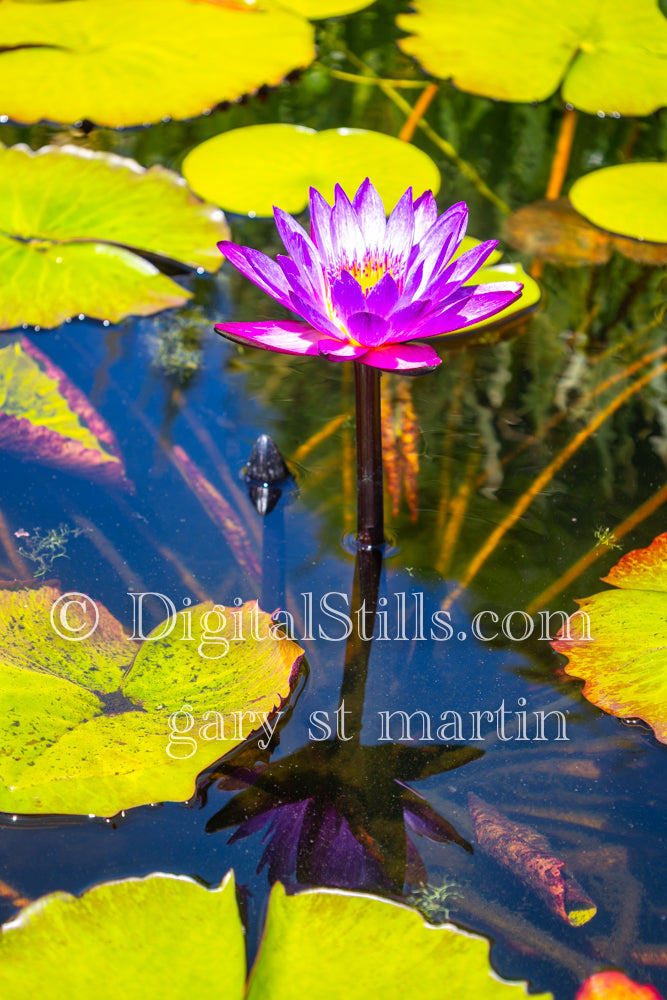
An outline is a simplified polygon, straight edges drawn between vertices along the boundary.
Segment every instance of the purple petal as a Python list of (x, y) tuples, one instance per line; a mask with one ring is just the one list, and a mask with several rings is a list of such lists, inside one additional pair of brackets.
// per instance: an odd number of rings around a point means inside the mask
[(357, 215), (360, 228), (368, 251), (375, 255), (379, 253), (383, 245), (386, 228), (386, 219), (384, 205), (378, 193), (367, 178), (359, 188), (352, 202), (352, 206)]
[(441, 360), (433, 349), (429, 345), (416, 343), (404, 344), (396, 344), (392, 343), (369, 351), (360, 359), (362, 363), (385, 370), (417, 374), (426, 373), (441, 364)]
[(240, 344), (293, 355), (319, 355), (317, 344), (321, 337), (321, 333), (306, 324), (290, 321), (268, 321), (255, 323), (224, 323), (215, 326), (216, 331), (228, 339)]
[[(412, 333), (413, 337), (428, 338), (453, 333), (494, 316), (519, 298), (523, 286), (518, 283), (509, 281), (470, 286), (460, 289), (461, 300), (445, 310), (434, 315), (430, 315), (416, 325)], [(412, 339), (398, 335), (396, 341)]]
[(312, 238), (320, 253), (322, 260), (326, 267), (334, 268), (334, 260), (333, 245), (331, 239), (331, 207), (317, 190), (310, 187), (310, 217)]
[(346, 339), (343, 330), (332, 321), (329, 315), (324, 313), (317, 303), (293, 292), (290, 295), (290, 308), (295, 312), (300, 315), (313, 327), (318, 330), (323, 334), (333, 337), (335, 339)]
[(356, 215), (347, 196), (340, 186), (336, 184), (336, 195), (335, 204), (331, 214), (331, 236), (335, 261), (338, 266), (346, 264), (351, 265), (356, 262), (360, 264), (364, 261), (366, 246)]
[(317, 248), (304, 228), (291, 216), (280, 208), (274, 207), (274, 217), (277, 230), (289, 255), (294, 258), (304, 244), (307, 247), (313, 258), (319, 260)]
[(270, 258), (256, 250), (239, 246), (226, 240), (217, 244), (228, 261), (250, 280), (272, 297), (289, 308), (289, 287), (279, 266)]
[(312, 289), (312, 294), (324, 302), (326, 294), (322, 260), (317, 249), (303, 228), (290, 216), (276, 207), (274, 214), (277, 228), (290, 257), (294, 262), (304, 283)]
[(375, 314), (367, 312), (357, 312), (347, 317), (346, 327), (351, 338), (367, 348), (375, 348), (383, 343), (389, 331), (389, 324), (387, 320)]
[(426, 233), (435, 222), (437, 218), (437, 208), (435, 199), (431, 191), (426, 191), (414, 203), (415, 232), (414, 236), (415, 242), (419, 242)]
[(483, 264), (485, 260), (489, 257), (498, 244), (498, 240), (491, 240), (472, 248), (464, 253), (444, 269), (438, 276), (432, 275), (427, 288), (427, 292), (435, 301), (441, 296), (440, 292), (446, 285), (450, 285), (452, 289), (457, 288), (470, 278)]
[(343, 271), (338, 279), (331, 283), (331, 300), (333, 308), (343, 324), (345, 324), (348, 316), (355, 313), (366, 311), (366, 299), (360, 285), (349, 272)]
[(391, 312), (396, 306), (398, 302), (400, 293), (396, 282), (391, 275), (387, 271), (375, 286), (371, 288), (366, 297), (366, 304), (368, 311), (375, 313), (381, 316), (388, 317)]
[(424, 261), (423, 285), (429, 280), (432, 274), (437, 272), (444, 264), (448, 263), (463, 237), (467, 226), (468, 210), (465, 203), (459, 203), (453, 206), (438, 219), (419, 242), (418, 247), (410, 256), (409, 265), (410, 271)]
[(396, 263), (406, 264), (413, 243), (415, 228), (412, 188), (409, 188), (401, 198), (393, 210), (387, 222), (387, 226), (384, 245), (384, 250), (387, 257)]
[(353, 344), (348, 342), (343, 342), (331, 339), (322, 339), (318, 341), (318, 352), (332, 361), (356, 360), (368, 352), (367, 346)]

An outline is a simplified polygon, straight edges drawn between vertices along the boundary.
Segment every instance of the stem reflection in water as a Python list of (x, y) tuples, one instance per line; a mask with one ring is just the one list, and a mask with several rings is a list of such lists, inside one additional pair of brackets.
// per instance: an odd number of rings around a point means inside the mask
[[(216, 775), (223, 773), (221, 788), (246, 786), (207, 822), (206, 830), (211, 833), (237, 826), (230, 844), (261, 831), (266, 844), (258, 869), (268, 868), (268, 881), (302, 885), (321, 885), (360, 890), (401, 893), (406, 882), (413, 886), (428, 879), (411, 834), (416, 833), (438, 842), (455, 842), (468, 852), (472, 849), (445, 818), (437, 814), (423, 797), (406, 784), (458, 767), (482, 755), (482, 750), (465, 746), (415, 747), (391, 743), (374, 746), (360, 744), (368, 664), (373, 640), (353, 629), (346, 646), (344, 674), (339, 698), (337, 735), (309, 743), (287, 757), (270, 764), (271, 751), (250, 748), (219, 766)], [(361, 548), (357, 551), (351, 611), (354, 618), (359, 610), (365, 618), (367, 635), (372, 636), (384, 555), (379, 548)]]

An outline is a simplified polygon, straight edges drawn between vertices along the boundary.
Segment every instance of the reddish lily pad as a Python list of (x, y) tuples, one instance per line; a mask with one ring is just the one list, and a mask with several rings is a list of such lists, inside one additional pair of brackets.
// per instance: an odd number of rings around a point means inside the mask
[(593, 974), (585, 980), (576, 995), (575, 1000), (662, 1000), (662, 996), (651, 985), (641, 985), (627, 977), (624, 973), (613, 970), (609, 970)]
[(37, 462), (114, 487), (131, 490), (134, 486), (126, 479), (123, 460), (113, 432), (86, 397), (69, 379), (66, 374), (26, 338), (10, 337), (0, 341), (0, 448), (23, 460)]
[(225, 0), (221, 2), (192, 2), (188, 0), (71, 0), (54, 3), (27, 3), (5, 0), (0, 5), (0, 92), (3, 96), (0, 113), (27, 124), (43, 120), (72, 123), (87, 119), (101, 125), (120, 127), (156, 122), (166, 117), (180, 119), (197, 116), (223, 101), (232, 101), (265, 85), (276, 85), (293, 69), (306, 66), (314, 59), (313, 30), (308, 21), (272, 0)]
[[(616, 236), (599, 228), (574, 209), (567, 198), (542, 200), (520, 208), (505, 221), (504, 234), (509, 243), (522, 251), (545, 261), (574, 266), (607, 263), (615, 249), (627, 258), (651, 265), (667, 264), (667, 242), (649, 242), (642, 239)], [(658, 211), (658, 206), (655, 202), (652, 207), (654, 211)], [(635, 233), (637, 229), (638, 220), (635, 215)]]
[(270, 617), (251, 603), (232, 610), (207, 603), (176, 613), (176, 608), (141, 644), (129, 638), (106, 608), (86, 595), (63, 595), (51, 585), (40, 589), (0, 590), (0, 812), (113, 815), (122, 809), (156, 801), (183, 801), (193, 796), (197, 774), (267, 724), (288, 698), (295, 683), (303, 652), (292, 640), (272, 637)]
[[(646, 548), (635, 550), (625, 555), (603, 580), (619, 589), (605, 591), (579, 601), (580, 611), (571, 617), (552, 644), (555, 649), (568, 657), (566, 673), (584, 680), (583, 694), (591, 702), (616, 717), (638, 717), (651, 726), (658, 740), (667, 744), (667, 533), (659, 536)], [(581, 611), (589, 617), (590, 627), (587, 633)]]

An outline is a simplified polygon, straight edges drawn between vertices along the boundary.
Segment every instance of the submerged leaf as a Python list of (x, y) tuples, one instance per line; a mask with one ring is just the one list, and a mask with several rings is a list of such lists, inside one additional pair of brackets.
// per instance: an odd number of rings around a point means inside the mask
[(207, 603), (170, 616), (149, 635), (138, 651), (109, 612), (98, 603), (99, 621), (93, 631), (95, 603), (85, 595), (62, 595), (52, 586), (36, 590), (0, 591), (0, 812), (115, 815), (119, 810), (156, 801), (183, 801), (193, 796), (196, 775), (264, 725), (288, 698), (295, 683), (303, 652), (293, 641), (271, 637), (271, 619), (254, 604), (231, 609)]
[(585, 680), (583, 694), (591, 702), (616, 717), (639, 717), (652, 727), (658, 740), (667, 744), (667, 541), (667, 533), (655, 538), (649, 547), (628, 552), (603, 580), (620, 589), (605, 591), (579, 601), (580, 611), (571, 616), (552, 645), (569, 659), (565, 673)]
[(495, 0), (472, 0), (464, 5), (457, 0), (413, 0), (414, 14), (400, 14), (397, 19), (398, 27), (411, 35), (398, 41), (401, 49), (418, 60), (428, 72), (442, 79), (451, 79), (459, 89), (501, 100), (531, 102), (545, 100), (561, 86), (563, 101), (591, 114), (647, 115), (663, 106), (667, 97), (667, 23), (653, 0), (619, 0), (609, 5), (597, 0), (543, 0), (538, 6), (531, 0), (516, 0), (510, 5), (501, 5)]
[(113, 432), (81, 391), (72, 384), (64, 372), (26, 338), (10, 337), (0, 343), (0, 448), (23, 460), (34, 461), (111, 486), (132, 490), (132, 484), (126, 479), (123, 461)]
[(181, 0), (69, 0), (65, 3), (27, 3), (5, 0), (0, 5), (0, 92), (4, 95), (0, 111), (14, 120), (29, 123), (46, 120), (68, 123), (90, 120), (99, 125), (118, 127), (157, 122), (166, 117), (180, 119), (197, 116), (224, 101), (232, 101), (265, 85), (276, 85), (294, 68), (307, 66), (315, 56), (312, 27), (301, 17), (272, 0), (216, 3)]
[(667, 262), (667, 243), (657, 243), (616, 236), (599, 228), (574, 209), (566, 197), (552, 200), (542, 200), (522, 208), (511, 215), (504, 224), (504, 234), (511, 245), (530, 255), (538, 257), (545, 261), (572, 266), (607, 263), (614, 249), (626, 257), (646, 264), (659, 265)]
[[(187, 188), (180, 176), (161, 167), (141, 168), (134, 160), (72, 147), (45, 147), (36, 153), (23, 146), (0, 150), (0, 264), (3, 274), (3, 292), (0, 302), (0, 330), (27, 324), (50, 328), (77, 314), (114, 322), (130, 314), (145, 315), (183, 304), (191, 295), (159, 270), (142, 255), (215, 271), (222, 263), (215, 243), (229, 233), (221, 210), (201, 202)], [(84, 1), (70, 0), (65, 6)], [(0, 3), (0, 19), (5, 5)]]
[[(232, 130), (216, 136), (197, 146), (185, 158), (182, 168), (188, 182), (196, 192), (231, 212), (261, 216), (272, 216), (274, 204), (291, 213), (297, 213), (306, 208), (310, 185), (332, 203), (336, 183), (349, 192), (356, 190), (366, 177), (370, 178), (385, 205), (394, 205), (410, 184), (416, 193), (430, 189), (436, 194), (440, 186), (440, 173), (434, 162), (422, 151), (389, 135), (376, 132), (344, 128), (317, 132), (307, 127), (285, 124), (260, 124)], [(265, 169), (268, 161), (272, 169)]]
[(580, 926), (596, 916), (597, 908), (565, 868), (565, 862), (555, 857), (547, 839), (537, 831), (526, 825), (514, 822), (470, 792), (468, 802), (476, 837), (481, 849), (510, 871), (539, 895), (553, 913), (572, 926)]

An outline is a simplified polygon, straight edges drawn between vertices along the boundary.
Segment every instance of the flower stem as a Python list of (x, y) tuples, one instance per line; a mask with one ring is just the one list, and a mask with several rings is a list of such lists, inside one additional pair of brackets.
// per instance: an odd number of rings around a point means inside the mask
[(355, 382), (357, 456), (357, 542), (363, 549), (384, 543), (382, 444), (381, 437), (380, 402), (380, 371), (358, 362), (354, 362)]

